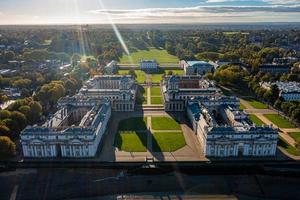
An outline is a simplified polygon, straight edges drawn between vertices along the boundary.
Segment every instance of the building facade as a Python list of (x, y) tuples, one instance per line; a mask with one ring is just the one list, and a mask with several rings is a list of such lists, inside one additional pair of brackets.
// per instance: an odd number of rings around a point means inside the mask
[(268, 90), (270, 90), (272, 86), (272, 85), (276, 85), (278, 88), (280, 92), (279, 93), (279, 97), (281, 97), (286, 101), (299, 101), (300, 99), (300, 83), (296, 82), (282, 82), (278, 81), (273, 83), (267, 82), (261, 82), (260, 85), (264, 88)]
[(144, 71), (157, 71), (159, 66), (158, 65), (158, 64), (156, 60), (143, 60), (143, 58), (140, 62), (140, 69)]
[(129, 75), (105, 75), (101, 76), (96, 76), (88, 81), (83, 87), (80, 91), (76, 98), (81, 99), (89, 98), (100, 99), (109, 99), (112, 104), (112, 109), (115, 111), (134, 111), (135, 107), (135, 102), (137, 89), (137, 85), (134, 78)]
[(186, 75), (203, 75), (207, 73), (211, 72), (213, 73), (215, 68), (214, 67), (214, 66), (207, 62), (203, 61), (181, 61), (181, 64), (184, 70)]
[(174, 75), (172, 76), (165, 76), (161, 85), (163, 97), (164, 106), (166, 111), (185, 111), (188, 100), (194, 97), (203, 96), (216, 96), (221, 95), (221, 91), (217, 88), (215, 86), (213, 82), (206, 79), (200, 76), (180, 76)]
[(46, 122), (43, 126), (29, 126), (24, 129), (20, 135), (23, 152), (24, 157), (37, 158), (61, 157), (64, 158), (81, 158), (94, 157), (106, 131), (109, 120), (111, 116), (111, 106), (109, 100), (104, 100), (102, 101), (82, 101), (71, 104), (66, 104), (58, 110), (51, 119)]
[(276, 74), (277, 73), (289, 73), (290, 69), (290, 66), (289, 65), (279, 64), (263, 64), (265, 65), (260, 65), (259, 67), (259, 71), (263, 72)]
[(192, 124), (195, 133), (204, 150), (204, 154), (209, 157), (222, 157), (255, 156), (274, 156), (276, 153), (278, 134), (278, 130), (268, 126), (258, 127), (253, 124), (245, 112), (239, 110), (239, 100), (234, 97), (217, 96), (219, 97), (198, 97), (188, 102), (187, 111), (188, 116)]

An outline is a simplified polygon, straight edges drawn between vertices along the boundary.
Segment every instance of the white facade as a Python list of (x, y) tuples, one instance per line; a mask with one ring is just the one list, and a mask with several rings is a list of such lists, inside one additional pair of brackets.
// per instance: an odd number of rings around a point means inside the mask
[[(95, 156), (99, 145), (107, 128), (107, 125), (111, 115), (111, 107), (109, 101), (105, 101), (100, 105), (96, 102), (87, 105), (83, 102), (77, 106), (71, 105), (64, 107), (60, 110), (48, 121), (43, 126), (37, 127), (28, 127), (23, 130), (21, 134), (21, 141), (24, 157), (37, 158), (59, 157), (68, 158), (80, 158), (93, 157)], [(79, 108), (81, 110), (77, 112)]]
[(279, 95), (281, 97), (286, 101), (299, 101), (300, 99), (300, 83), (296, 82), (282, 82), (278, 81), (273, 83), (267, 82), (262, 82), (260, 83), (261, 87), (266, 88), (264, 89), (270, 90), (272, 85), (277, 85), (278, 88), (280, 92)]
[(158, 62), (157, 64), (156, 60), (141, 60), (140, 65), (140, 69), (142, 70), (149, 71), (153, 71), (158, 70)]
[(244, 112), (239, 110), (239, 100), (233, 97), (217, 97), (215, 98), (198, 98), (189, 102), (187, 110), (188, 116), (192, 123), (193, 127), (198, 139), (204, 150), (204, 154), (209, 157), (226, 157), (249, 156), (274, 156), (276, 153), (278, 134), (278, 130), (276, 130), (271, 127), (257, 127), (252, 123)]
[(181, 61), (181, 64), (183, 67), (186, 75), (205, 75), (205, 74), (210, 72), (214, 72), (214, 66), (207, 62), (203, 61)]

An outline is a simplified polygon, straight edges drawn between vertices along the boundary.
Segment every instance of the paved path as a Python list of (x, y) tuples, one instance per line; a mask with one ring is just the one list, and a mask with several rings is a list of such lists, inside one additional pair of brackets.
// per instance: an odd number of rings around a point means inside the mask
[(151, 105), (151, 87), (147, 87), (147, 105)]

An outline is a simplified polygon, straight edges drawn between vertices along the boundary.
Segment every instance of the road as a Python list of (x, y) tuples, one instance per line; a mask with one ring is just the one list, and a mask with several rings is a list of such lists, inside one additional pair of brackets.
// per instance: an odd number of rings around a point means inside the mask
[[(60, 199), (81, 199), (89, 197), (97, 197), (97, 199), (123, 199), (127, 196), (109, 197), (104, 195), (116, 195), (133, 194), (143, 200), (146, 195), (148, 199), (170, 199), (170, 196), (176, 196), (172, 199), (182, 199), (183, 195), (189, 196), (189, 199), (198, 199), (203, 196), (209, 199), (242, 199), (248, 197), (247, 199), (257, 198), (280, 199), (300, 199), (300, 192), (299, 188), (300, 182), (300, 178), (274, 176), (256, 175), (190, 175), (177, 172), (172, 172), (167, 174), (155, 175), (129, 175), (126, 171), (110, 170), (88, 169), (46, 169), (30, 170), (18, 170), (15, 172), (8, 172), (0, 173), (0, 199), (5, 200), (26, 199), (30, 200), (41, 199), (45, 200), (49, 199), (53, 200)], [(105, 197), (99, 198), (101, 196)]]

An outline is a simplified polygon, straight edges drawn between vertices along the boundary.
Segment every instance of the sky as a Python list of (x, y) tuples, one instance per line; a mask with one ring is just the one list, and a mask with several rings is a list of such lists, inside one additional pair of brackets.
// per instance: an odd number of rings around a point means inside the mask
[(300, 22), (300, 0), (0, 0), (0, 25), (15, 24), (101, 24), (114, 23), (118, 24), (161, 23), (186, 23), (190, 24), (199, 23), (231, 23), (276, 22)]

